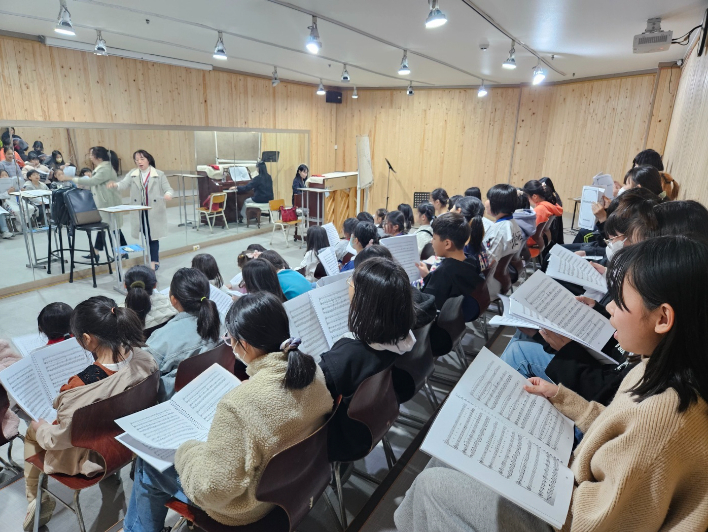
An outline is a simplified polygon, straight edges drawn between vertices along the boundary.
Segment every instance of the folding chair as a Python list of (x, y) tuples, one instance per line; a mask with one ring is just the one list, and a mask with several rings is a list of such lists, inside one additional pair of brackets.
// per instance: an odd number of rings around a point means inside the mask
[[(76, 410), (72, 418), (71, 435), (71, 443), (73, 447), (88, 449), (99, 454), (104, 462), (104, 472), (93, 477), (87, 477), (82, 475), (48, 474), (44, 472), (45, 450), (25, 460), (40, 469), (34, 525), (34, 531), (38, 532), (41, 509), (41, 500), (43, 491), (49, 494), (77, 515), (80, 532), (86, 531), (79, 503), (80, 491), (97, 484), (102, 480), (112, 475), (131, 462), (133, 455), (131, 451), (114, 438), (124, 431), (115, 423), (116, 419), (138, 412), (156, 404), (160, 372), (156, 371), (137, 385), (109, 398), (99, 401)], [(42, 487), (47, 475), (74, 491), (73, 505), (69, 505), (47, 488)]]
[(269, 201), (269, 214), (271, 222), (273, 226), (270, 244), (272, 244), (273, 236), (277, 228), (281, 230), (285, 238), (287, 248), (289, 243), (288, 238), (289, 228), (298, 226), (300, 222), (297, 218), (297, 220), (285, 222), (281, 220), (281, 216), (280, 207), (285, 207), (285, 202), (282, 198), (278, 200), (273, 200)]
[[(223, 230), (229, 226), (225, 214), (225, 206), (227, 198), (227, 193), (223, 192), (215, 193), (210, 194), (208, 207), (199, 207), (198, 210), (200, 221), (200, 223), (202, 219), (203, 214), (213, 234), (213, 225), (217, 216), (222, 216), (224, 223)], [(213, 206), (217, 206), (217, 210), (213, 210)], [(199, 222), (198, 224), (198, 230), (199, 228)]]

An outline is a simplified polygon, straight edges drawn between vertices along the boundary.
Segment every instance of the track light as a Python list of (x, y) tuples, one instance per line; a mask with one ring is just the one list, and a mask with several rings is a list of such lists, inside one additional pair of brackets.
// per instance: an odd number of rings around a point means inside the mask
[(482, 79), (481, 84), (478, 90), (478, 97), (481, 98), (487, 95), (488, 92), (486, 88), (485, 89), (484, 79), (483, 81)]
[(306, 47), (309, 52), (314, 54), (318, 54), (321, 48), (321, 43), (319, 39), (319, 34), (317, 26), (317, 17), (312, 15), (312, 25), (307, 28), (310, 29), (310, 34), (308, 38), (306, 43)]
[(511, 40), (511, 48), (509, 52), (509, 57), (503, 62), (502, 67), (506, 69), (511, 70), (516, 68), (515, 55), (515, 42)]
[(537, 85), (539, 84), (545, 79), (546, 75), (544, 71), (541, 67), (540, 65), (540, 61), (538, 59), (538, 63), (536, 67), (534, 67), (533, 72), (533, 79), (532, 83), (533, 85)]
[(347, 70), (347, 67), (344, 63), (343, 68), (343, 73), (342, 71), (341, 81), (343, 82), (350, 82), (351, 79), (349, 74)]
[(227, 59), (226, 49), (223, 40), (223, 36), (221, 30), (218, 33), (218, 40), (215, 46), (213, 56), (214, 59), (223, 60)]
[(57, 22), (55, 29), (55, 32), (66, 35), (75, 36), (75, 32), (74, 32), (70, 13), (67, 8), (65, 2), (62, 0), (60, 2), (60, 9)]
[(353, 93), (352, 96), (353, 99), (357, 99), (358, 98), (357, 87), (354, 87)]
[(447, 23), (447, 18), (445, 14), (439, 9), (439, 4), (438, 0), (429, 0), (430, 11), (425, 23), (425, 28), (435, 28), (443, 25)]
[(272, 87), (276, 87), (280, 82), (278, 75), (276, 66), (274, 66), (274, 70), (272, 74), (272, 79), (271, 84), (272, 82)]
[(316, 93), (318, 95), (325, 95), (326, 93), (326, 92), (322, 83), (322, 81), (321, 79)]
[(406, 93), (408, 96), (412, 96), (414, 93), (413, 88), (411, 82), (410, 83), (407, 89)]
[(105, 40), (102, 37), (101, 31), (97, 30), (97, 37), (94, 50), (94, 54), (104, 56), (108, 55), (107, 52), (107, 48)]
[(408, 65), (407, 52), (408, 51), (404, 50), (403, 58), (402, 58), (400, 67), (398, 71), (399, 76), (400, 75), (409, 75), (411, 71)]

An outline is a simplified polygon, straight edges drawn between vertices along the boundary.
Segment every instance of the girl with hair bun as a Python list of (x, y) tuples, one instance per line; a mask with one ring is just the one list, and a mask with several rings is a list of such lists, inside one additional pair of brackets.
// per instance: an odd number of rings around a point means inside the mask
[(271, 293), (260, 292), (245, 294), (233, 304), (225, 320), (228, 333), (223, 339), (246, 366), (250, 378), (224, 395), (217, 405), (213, 421), (206, 442), (191, 440), (181, 445), (175, 455), (175, 465), (161, 473), (139, 458), (136, 462), (135, 477), (131, 496), (123, 526), (125, 532), (154, 532), (163, 529), (167, 513), (166, 502), (174, 497), (200, 507), (213, 519), (224, 525), (235, 526), (247, 525), (259, 520), (274, 509), (275, 505), (257, 500), (256, 489), (266, 466), (273, 456), (310, 435), (322, 426), (332, 410), (333, 402), (322, 371), (311, 356), (300, 351), (300, 339), (290, 337), (288, 316), (279, 299)]
[[(103, 296), (96, 296), (78, 304), (71, 314), (70, 323), (71, 332), (81, 346), (92, 353), (95, 362), (69, 380), (60, 389), (60, 393), (54, 400), (53, 405), (57, 412), (56, 421), (51, 423), (42, 419), (31, 422), (25, 436), (25, 457), (44, 452), (44, 468), (47, 473), (92, 477), (104, 473), (104, 460), (93, 451), (72, 446), (72, 423), (74, 413), (80, 408), (116, 395), (138, 384), (156, 371), (157, 366), (150, 354), (143, 350), (143, 332), (140, 320), (133, 310), (118, 306), (114, 300)], [(31, 530), (34, 525), (36, 501), (40, 470), (26, 462), (24, 472), (26, 484), (26, 494), (29, 504), (23, 526), (24, 530)], [(38, 527), (45, 525), (50, 519), (56, 504), (55, 499), (43, 492)]]

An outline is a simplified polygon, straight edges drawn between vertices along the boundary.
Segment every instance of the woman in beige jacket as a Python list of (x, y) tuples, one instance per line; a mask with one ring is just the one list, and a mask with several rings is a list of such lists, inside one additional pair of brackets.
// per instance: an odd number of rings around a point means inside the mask
[(149, 245), (151, 264), (152, 269), (157, 270), (159, 266), (159, 239), (167, 236), (167, 223), (166, 202), (173, 198), (174, 193), (163, 171), (155, 169), (155, 161), (152, 155), (143, 149), (136, 151), (132, 156), (137, 167), (126, 175), (119, 183), (110, 183), (108, 188), (116, 188), (121, 191), (130, 188), (130, 205), (142, 205), (152, 207), (147, 211), (136, 212), (132, 214), (132, 237), (138, 239), (142, 229)]
[[(562, 530), (574, 532), (643, 531), (704, 532), (708, 524), (708, 376), (707, 243), (682, 236), (662, 236), (627, 247), (615, 254), (606, 275), (614, 301), (607, 306), (618, 343), (626, 351), (644, 355), (645, 360), (629, 372), (609, 406), (587, 401), (565, 387), (532, 376), (525, 390), (547, 398), (560, 412), (572, 419), (584, 435), (569, 464), (575, 479), (568, 514)], [(414, 483), (394, 515), (398, 531), (419, 532), (428, 530), (532, 532), (551, 531), (551, 526), (466, 475), (433, 461)], [(570, 340), (547, 331), (545, 338), (553, 349)], [(539, 508), (543, 513), (547, 503), (540, 497)]]
[[(54, 399), (53, 406), (57, 413), (56, 421), (50, 423), (42, 419), (31, 423), (25, 436), (25, 459), (45, 450), (44, 471), (49, 474), (83, 475), (90, 478), (104, 471), (103, 459), (93, 451), (71, 446), (72, 416), (80, 408), (118, 394), (138, 384), (157, 370), (157, 366), (152, 356), (140, 348), (143, 343), (143, 331), (141, 321), (133, 310), (120, 307), (112, 299), (102, 296), (95, 296), (77, 305), (71, 315), (71, 327), (72, 333), (80, 345), (92, 353), (96, 362), (71, 378), (61, 387), (59, 395)], [(24, 525), (24, 530), (30, 530), (34, 522), (37, 491), (40, 471), (26, 460), (25, 464), (26, 496), (29, 503)], [(45, 525), (50, 519), (56, 503), (54, 499), (44, 493), (41, 503), (39, 527)]]
[(233, 304), (226, 318), (229, 340), (236, 356), (246, 364), (250, 378), (229, 392), (219, 401), (211, 428), (206, 442), (189, 441), (180, 446), (175, 455), (175, 466), (161, 473), (139, 458), (136, 462), (135, 478), (131, 498), (124, 522), (124, 532), (155, 532), (163, 529), (167, 510), (165, 503), (173, 497), (200, 507), (216, 521), (229, 526), (244, 525), (257, 521), (273, 510), (273, 505), (257, 501), (255, 491), (267, 464), (273, 456), (309, 436), (321, 426), (332, 409), (333, 401), (326, 386), (323, 373), (312, 357), (298, 351), (299, 339), (289, 338), (289, 321), (281, 302), (271, 293), (245, 294)]

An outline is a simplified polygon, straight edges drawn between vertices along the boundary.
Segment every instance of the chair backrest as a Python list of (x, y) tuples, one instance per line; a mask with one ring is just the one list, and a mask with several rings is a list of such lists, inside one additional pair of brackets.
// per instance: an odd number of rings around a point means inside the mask
[(350, 262), (354, 256), (352, 253), (348, 252), (343, 257), (341, 261), (343, 265), (344, 265)]
[(358, 387), (351, 400), (347, 411), (348, 417), (365, 425), (369, 430), (371, 437), (370, 452), (386, 434), (399, 415), (399, 404), (394, 389), (392, 377), (392, 368), (390, 367), (365, 379)]
[(340, 397), (331, 415), (321, 427), (308, 437), (273, 456), (266, 466), (257, 486), (255, 494), (257, 500), (277, 505), (287, 514), (289, 521), (289, 531), (293, 531), (317, 501), (328, 485), (331, 477), (331, 468), (328, 460), (327, 443), (328, 426), (340, 404)]
[(524, 252), (527, 248), (527, 244), (523, 242), (523, 245), (513, 256), (510, 263), (515, 269), (517, 271), (518, 277), (523, 273), (525, 267), (525, 263), (522, 258)]
[(219, 192), (217, 193), (212, 193), (210, 196), (210, 206), (209, 210), (212, 211), (212, 205), (218, 205), (221, 210), (227, 199), (227, 193), (223, 192)]
[(542, 233), (547, 240), (548, 244), (551, 240), (551, 230), (550, 228), (556, 217), (551, 215), (545, 223), (544, 226)]
[(487, 269), (482, 272), (485, 279), (485, 282), (479, 284), (474, 291), (472, 295), (479, 305), (480, 313), (479, 315), (484, 313), (490, 304), (491, 299), (488, 287), (489, 279), (494, 275), (497, 265), (494, 261)]
[(105, 463), (104, 476), (107, 476), (130, 461), (133, 453), (114, 438), (124, 432), (115, 422), (115, 420), (156, 405), (160, 373), (157, 369), (153, 374), (134, 386), (116, 395), (78, 409), (73, 414), (71, 430), (71, 442), (73, 446), (92, 450), (98, 453), (103, 459)]
[[(505, 294), (509, 291), (512, 286), (512, 281), (508, 270), (508, 266), (513, 258), (514, 254), (509, 254), (499, 260), (494, 273), (493, 277), (501, 284), (500, 293)], [(496, 297), (490, 296), (494, 299)]]
[(323, 277), (327, 276), (327, 274), (324, 267), (322, 263), (319, 262), (314, 271), (314, 277), (317, 281), (318, 280)]
[(464, 337), (466, 329), (462, 308), (464, 296), (457, 296), (446, 300), (442, 307), (436, 322), (438, 327), (446, 331), (450, 337), (454, 346)]
[[(0, 420), (4, 419), (6, 413), (9, 408), (9, 398), (7, 393), (4, 387), (0, 386)], [(2, 430), (0, 430), (0, 446), (1, 446), (9, 442), (13, 438), (7, 439), (3, 434)]]
[(402, 403), (409, 400), (423, 387), (426, 380), (434, 371), (434, 359), (429, 336), (433, 321), (412, 331), (416, 339), (414, 346), (410, 351), (397, 357), (393, 369), (393, 381), (398, 402)]
[(177, 370), (175, 381), (175, 393), (181, 389), (214, 364), (218, 364), (233, 373), (235, 366), (235, 357), (231, 348), (222, 342), (219, 346), (210, 350), (188, 358), (179, 363)]
[(278, 212), (280, 208), (281, 207), (285, 206), (285, 200), (283, 199), (274, 199), (276, 200), (271, 200), (267, 203), (269, 203), (269, 210)]
[(535, 246), (539, 249), (543, 249), (544, 245), (544, 241), (542, 235), (545, 228), (547, 222), (542, 222), (537, 224), (535, 232), (530, 238), (535, 242)]

